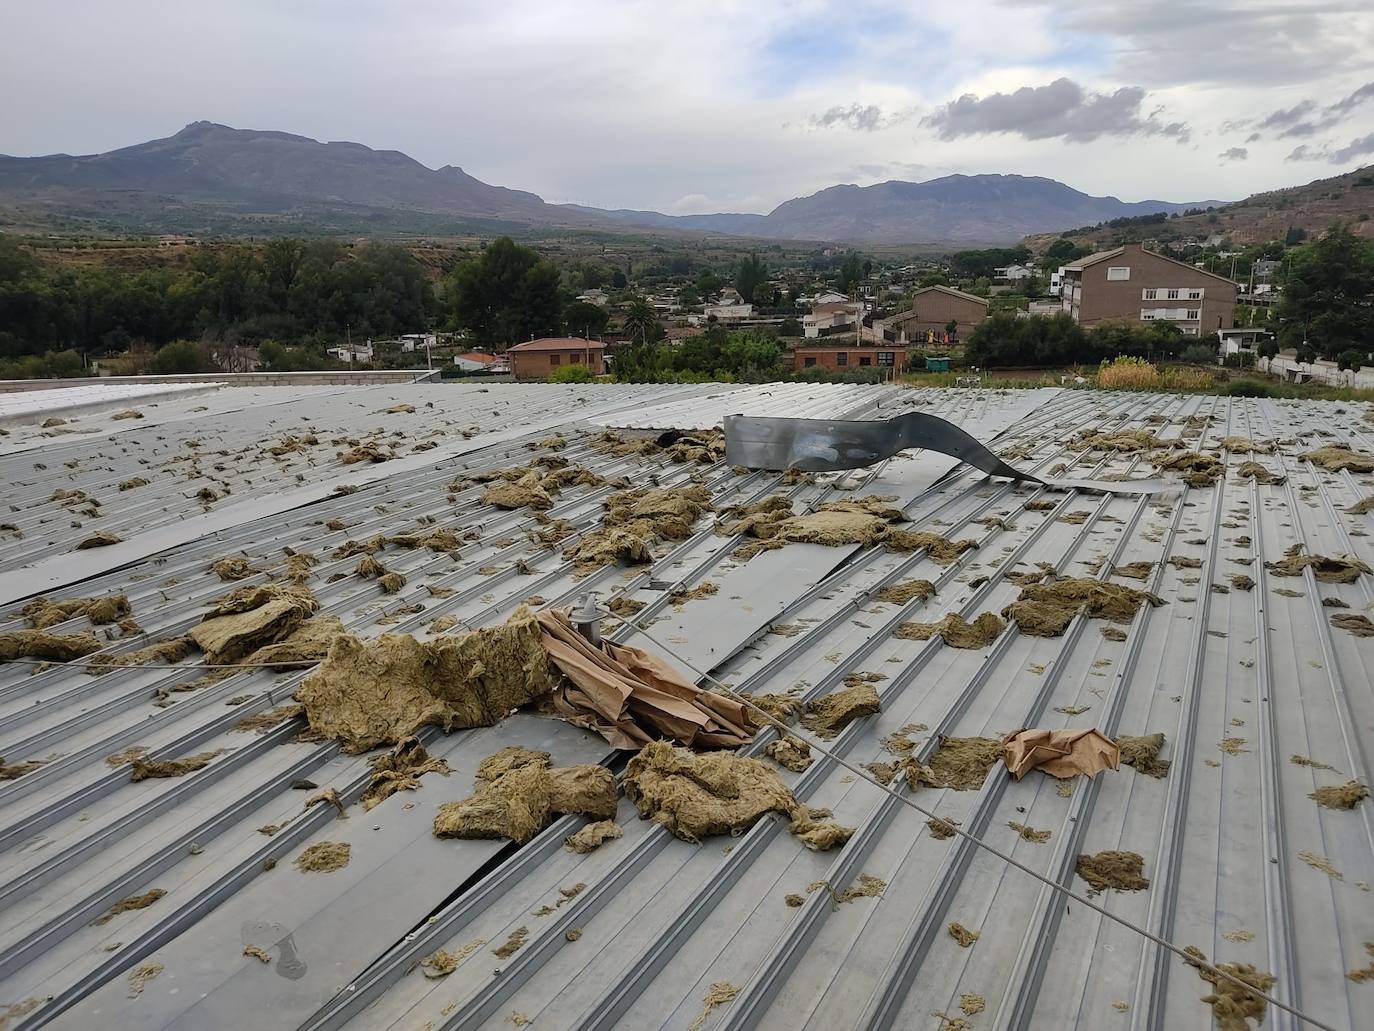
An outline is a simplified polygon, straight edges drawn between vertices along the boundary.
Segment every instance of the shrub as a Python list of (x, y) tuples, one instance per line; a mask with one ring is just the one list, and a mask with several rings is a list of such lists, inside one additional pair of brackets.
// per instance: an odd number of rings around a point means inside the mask
[(151, 366), (153, 373), (160, 375), (191, 374), (205, 372), (207, 364), (202, 348), (191, 341), (182, 340), (172, 342), (159, 349), (152, 359)]
[(1158, 388), (1160, 379), (1158, 371), (1154, 365), (1138, 357), (1121, 356), (1110, 362), (1103, 362), (1099, 370), (1097, 380), (1098, 386), (1103, 389), (1124, 390), (1152, 390)]
[(578, 364), (572, 364), (560, 368), (552, 372), (548, 378), (549, 382), (556, 383), (585, 383), (594, 381), (595, 376), (586, 365)]
[(1339, 369), (1344, 370), (1356, 370), (1368, 362), (1367, 353), (1351, 348), (1343, 350), (1336, 356)]
[(1184, 361), (1195, 364), (1207, 364), (1215, 361), (1216, 353), (1214, 349), (1204, 344), (1193, 344), (1184, 349), (1181, 356)]
[(1240, 380), (1229, 385), (1226, 392), (1229, 396), (1238, 397), (1269, 397), (1274, 396), (1273, 390), (1266, 384), (1251, 380)]
[(1170, 391), (1204, 391), (1214, 389), (1215, 379), (1212, 373), (1204, 369), (1188, 367), (1175, 367), (1164, 370), (1159, 379), (1159, 389)]

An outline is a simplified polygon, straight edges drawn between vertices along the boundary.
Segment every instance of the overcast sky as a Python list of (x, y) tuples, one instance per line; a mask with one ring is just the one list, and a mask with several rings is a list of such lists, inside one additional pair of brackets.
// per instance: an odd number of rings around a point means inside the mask
[(676, 211), (759, 211), (836, 183), (927, 179), (953, 172), (997, 172), (1049, 176), (1091, 193), (1133, 199), (1233, 199), (1374, 163), (1374, 3), (1369, 0), (965, 0), (938, 4), (907, 0), (645, 0), (499, 0), (0, 0), (0, 154), (92, 153), (166, 136), (199, 119), (401, 150), (433, 168), (451, 163), (488, 182), (535, 191), (549, 201)]

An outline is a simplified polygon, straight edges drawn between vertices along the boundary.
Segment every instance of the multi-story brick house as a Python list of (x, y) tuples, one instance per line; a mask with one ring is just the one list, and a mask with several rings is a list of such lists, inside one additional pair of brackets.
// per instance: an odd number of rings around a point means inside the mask
[(1216, 330), (1232, 328), (1238, 285), (1227, 278), (1145, 249), (1139, 242), (1086, 256), (1063, 267), (1061, 309), (1082, 325), (1089, 328), (1107, 321), (1171, 321), (1189, 336), (1214, 336)]

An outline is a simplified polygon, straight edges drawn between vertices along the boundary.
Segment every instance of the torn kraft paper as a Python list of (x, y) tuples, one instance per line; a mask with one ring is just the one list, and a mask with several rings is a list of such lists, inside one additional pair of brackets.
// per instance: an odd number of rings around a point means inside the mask
[(667, 739), (695, 748), (734, 748), (752, 741), (758, 728), (745, 706), (723, 695), (701, 689), (657, 657), (635, 647), (607, 642), (595, 647), (574, 629), (565, 611), (546, 610), (538, 613), (542, 644), (551, 662), (566, 678), (553, 695), (553, 711), (572, 724), (600, 733), (616, 749), (637, 749), (654, 740)]
[(1070, 729), (1062, 730), (1024, 729), (1007, 735), (1002, 741), (1004, 761), (1010, 773), (1019, 781), (1029, 770), (1036, 769), (1058, 778), (1067, 779), (1080, 774), (1091, 778), (1104, 769), (1118, 770), (1120, 763), (1120, 750), (1112, 740), (1094, 729)]

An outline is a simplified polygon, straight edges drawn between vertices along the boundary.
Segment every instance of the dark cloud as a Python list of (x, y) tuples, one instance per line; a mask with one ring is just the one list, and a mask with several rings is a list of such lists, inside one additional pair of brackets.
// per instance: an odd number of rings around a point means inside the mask
[(1158, 110), (1145, 116), (1140, 108), (1147, 94), (1142, 87), (1123, 87), (1110, 93), (1091, 92), (1066, 77), (1044, 86), (1021, 88), (1011, 93), (996, 93), (983, 97), (968, 93), (948, 103), (920, 121), (922, 126), (935, 129), (941, 139), (987, 134), (1014, 133), (1032, 140), (1062, 138), (1071, 142), (1088, 142), (1104, 136), (1164, 136), (1186, 141), (1190, 133), (1185, 123), (1163, 121)]
[(1243, 161), (1248, 159), (1248, 148), (1236, 146), (1228, 149), (1219, 155), (1220, 159), (1224, 161)]
[(1296, 147), (1284, 158), (1286, 162), (1308, 161), (1318, 159), (1321, 155), (1308, 146), (1304, 144)]
[(1262, 137), (1261, 133), (1257, 132), (1253, 132), (1246, 138), (1245, 143), (1247, 144), (1259, 141)]
[(808, 124), (815, 128), (847, 128), (855, 131), (872, 132), (884, 127), (889, 122), (880, 107), (873, 105), (860, 105), (856, 103), (848, 107), (834, 106), (819, 114), (813, 115), (808, 119)]
[(1354, 91), (1345, 98), (1331, 105), (1326, 109), (1328, 114), (1344, 114), (1361, 103), (1368, 100), (1374, 100), (1374, 82), (1369, 82)]

